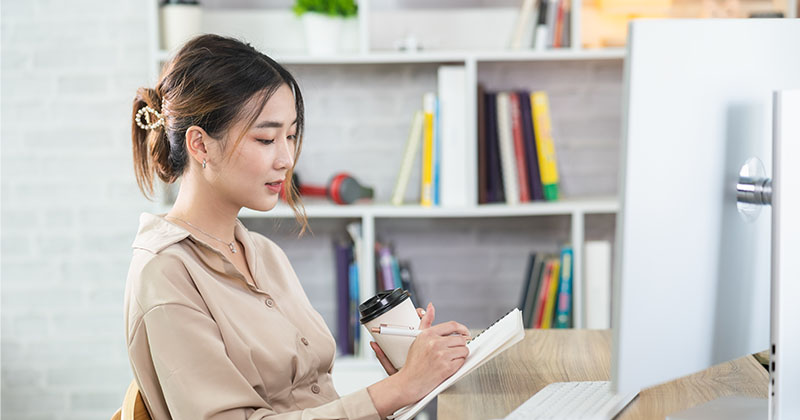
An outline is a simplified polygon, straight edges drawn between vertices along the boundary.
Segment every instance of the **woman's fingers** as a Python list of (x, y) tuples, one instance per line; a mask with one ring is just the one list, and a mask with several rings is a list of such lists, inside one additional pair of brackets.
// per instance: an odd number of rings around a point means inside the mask
[(416, 308), (418, 315), (419, 316), (421, 320), (427, 312), (422, 308)]
[(461, 336), (469, 337), (470, 333), (467, 327), (457, 322), (453, 321), (449, 321), (444, 323), (438, 324), (432, 327), (430, 327), (432, 331), (431, 332), (437, 335), (442, 335), (442, 336), (454, 334), (463, 335)]
[(429, 303), (421, 320), (420, 324), (419, 329), (425, 329), (430, 328), (434, 320), (435, 314), (435, 309), (431, 302)]
[(457, 347), (466, 347), (467, 341), (467, 337), (460, 335), (454, 335), (442, 337), (443, 342), (447, 348)]
[(376, 342), (371, 341), (370, 344), (377, 357), (381, 364), (384, 368), (387, 374), (391, 375), (397, 372), (397, 370), (391, 363), (388, 358)]

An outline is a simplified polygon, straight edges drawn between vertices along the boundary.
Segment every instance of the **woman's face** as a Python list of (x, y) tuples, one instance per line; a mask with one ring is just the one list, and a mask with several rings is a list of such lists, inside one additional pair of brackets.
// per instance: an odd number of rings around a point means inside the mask
[[(280, 197), (280, 191), (286, 179), (287, 173), (293, 166), (297, 143), (297, 119), (294, 96), (288, 85), (284, 84), (272, 95), (250, 129), (246, 132), (221, 174), (218, 185), (231, 201), (238, 205), (260, 211), (267, 211), (275, 207)], [(230, 129), (229, 146), (233, 144), (246, 125), (246, 121), (239, 121)]]

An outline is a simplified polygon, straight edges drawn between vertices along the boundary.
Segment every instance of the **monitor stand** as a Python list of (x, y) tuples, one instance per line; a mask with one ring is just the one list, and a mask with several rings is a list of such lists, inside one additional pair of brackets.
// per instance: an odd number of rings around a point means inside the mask
[(800, 156), (800, 101), (800, 89), (774, 92), (773, 109), (773, 177), (769, 179), (742, 175), (737, 186), (737, 198), (740, 204), (755, 205), (772, 205), (771, 270), (771, 332), (768, 400), (742, 396), (722, 397), (709, 402), (668, 416), (668, 420), (762, 419), (785, 420), (800, 418), (800, 353), (800, 291), (800, 203), (800, 166), (796, 163)]

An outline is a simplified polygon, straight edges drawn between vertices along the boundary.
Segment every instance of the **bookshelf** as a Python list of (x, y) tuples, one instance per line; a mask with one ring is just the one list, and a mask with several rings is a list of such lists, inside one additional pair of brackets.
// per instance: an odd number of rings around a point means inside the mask
[[(613, 106), (616, 97), (620, 94), (625, 50), (621, 48), (583, 49), (577, 42), (568, 48), (545, 50), (510, 50), (483, 48), (471, 49), (450, 47), (411, 53), (397, 52), (387, 49), (374, 22), (383, 12), (372, 7), (371, 1), (359, 1), (360, 13), (357, 21), (358, 37), (352, 48), (336, 56), (309, 56), (296, 44), (287, 49), (252, 38), (252, 31), (224, 33), (242, 37), (294, 71), (298, 69), (304, 74), (317, 75), (329, 72), (354, 73), (353, 78), (359, 77), (361, 69), (385, 66), (391, 68), (398, 66), (420, 72), (427, 78), (435, 77), (437, 65), (450, 64), (464, 65), (466, 73), (466, 143), (477, 147), (477, 84), (483, 83), (491, 90), (512, 89), (534, 85), (548, 88), (576, 82), (573, 91), (579, 91), (590, 99), (605, 96), (612, 98), (582, 106), (600, 109), (595, 116), (607, 137), (619, 137), (619, 106)], [(620, 206), (615, 195), (616, 163), (613, 154), (617, 144), (602, 144), (601, 163), (591, 163), (585, 155), (593, 154), (597, 144), (575, 141), (566, 151), (575, 155), (574, 149), (588, 149), (571, 165), (591, 167), (588, 173), (573, 168), (561, 178), (581, 179), (585, 187), (573, 189), (567, 198), (554, 202), (535, 202), (511, 206), (500, 204), (477, 205), (460, 208), (425, 208), (417, 205), (389, 206), (384, 198), (373, 204), (338, 206), (306, 199), (306, 209), (310, 220), (359, 221), (362, 227), (362, 250), (373, 250), (382, 224), (411, 224), (423, 221), (444, 222), (465, 219), (480, 224), (500, 219), (514, 224), (514, 220), (555, 217), (568, 220), (565, 238), (573, 245), (574, 259), (574, 327), (584, 327), (582, 308), (582, 245), (587, 238), (587, 230), (595, 216), (613, 216)], [(381, 368), (369, 358), (374, 358), (366, 340), (362, 340), (361, 358), (345, 357), (337, 360), (338, 390), (343, 393), (362, 387), (382, 374)], [(224, 27), (225, 18), (240, 23), (268, 19), (280, 21), (289, 32), (301, 30), (290, 11), (274, 9), (240, 11), (215, 8), (205, 13), (204, 25), (214, 28)], [(160, 48), (157, 1), (149, 1), (151, 20), (150, 42), (151, 82), (156, 81), (162, 65), (172, 54)], [(375, 256), (372, 251), (360, 254), (361, 297), (369, 297), (375, 293)], [(294, 214), (283, 204), (272, 211), (264, 213), (244, 209), (239, 216), (248, 219), (284, 219), (290, 222)], [(494, 22), (513, 22), (519, 7), (499, 7), (490, 14)], [(580, 39), (580, 0), (576, 0), (571, 29), (572, 39)], [(390, 182), (377, 181), (380, 188), (391, 190), (396, 171), (391, 169)], [(169, 207), (164, 197), (152, 210), (165, 213)], [(464, 189), (477, 189), (477, 180), (465, 180)], [(613, 231), (613, 221), (603, 220), (604, 229)], [(602, 187), (595, 193), (595, 178), (603, 178)], [(313, 159), (304, 147), (304, 159)], [(597, 79), (596, 73), (606, 74), (604, 79)], [(547, 78), (539, 78), (538, 73), (547, 73)], [(552, 111), (565, 115), (564, 109)], [(512, 73), (514, 77), (506, 78), (505, 73)], [(565, 88), (568, 97), (572, 88)], [(559, 164), (564, 161), (559, 153)], [(203, 5), (216, 3), (210, 0)], [(569, 153), (562, 156), (569, 160)]]

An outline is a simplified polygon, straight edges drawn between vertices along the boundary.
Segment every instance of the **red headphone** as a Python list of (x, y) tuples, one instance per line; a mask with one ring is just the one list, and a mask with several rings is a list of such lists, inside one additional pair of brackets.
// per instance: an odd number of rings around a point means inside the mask
[[(292, 185), (296, 186), (298, 193), (303, 196), (308, 196), (327, 197), (337, 204), (343, 205), (350, 204), (362, 199), (373, 199), (375, 189), (363, 186), (354, 178), (346, 173), (339, 173), (333, 176), (326, 187), (301, 184), (296, 173), (292, 176)], [(281, 196), (285, 201), (285, 188), (281, 190)]]

